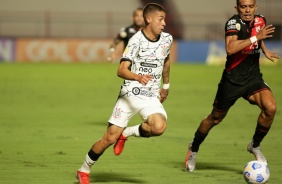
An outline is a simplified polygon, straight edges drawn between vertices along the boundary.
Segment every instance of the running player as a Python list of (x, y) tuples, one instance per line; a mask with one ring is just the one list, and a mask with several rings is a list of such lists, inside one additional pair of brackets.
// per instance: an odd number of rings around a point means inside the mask
[[(170, 49), (173, 39), (170, 34), (163, 32), (165, 25), (165, 18), (166, 14), (163, 7), (154, 3), (150, 3), (145, 6), (144, 11), (145, 28), (134, 35), (130, 40), (124, 52), (117, 72), (118, 76), (125, 80), (121, 88), (119, 96), (114, 108), (111, 116), (108, 122), (108, 127), (103, 137), (95, 143), (87, 154), (84, 162), (77, 172), (77, 177), (80, 184), (89, 184), (90, 169), (107, 148), (116, 142), (115, 150), (115, 154), (119, 155), (123, 149), (124, 143), (128, 136), (147, 137), (158, 136), (162, 134), (166, 128), (167, 114), (162, 104), (168, 96), (169, 88), (170, 61), (169, 57)], [(136, 126), (127, 127), (129, 120), (138, 112), (143, 119), (143, 123)], [(163, 84), (161, 89), (161, 78)]]
[(202, 120), (196, 132), (192, 143), (188, 147), (188, 151), (185, 162), (186, 168), (189, 172), (193, 172), (196, 164), (196, 157), (199, 150), (199, 147), (213, 127), (221, 122), (227, 114), (230, 107), (233, 106), (237, 99), (242, 97), (250, 103), (258, 106), (261, 110), (257, 121), (257, 125), (251, 141), (247, 146), (247, 150), (255, 156), (257, 160), (267, 162), (267, 161), (260, 148), (260, 143), (267, 134), (270, 128), (274, 118), (276, 110), (276, 103), (273, 95), (269, 87), (263, 80), (259, 65), (260, 49), (268, 59), (274, 62), (274, 58), (280, 58), (275, 53), (268, 50), (265, 45), (264, 40), (271, 37), (275, 28), (271, 25), (266, 26), (266, 19), (261, 15), (254, 15), (257, 8), (256, 0), (236, 0), (237, 5), (235, 7), (238, 13), (230, 18), (225, 25), (225, 42), (227, 55), (227, 59), (220, 83), (219, 82), (217, 93), (214, 100), (212, 112)]
[(143, 8), (138, 8), (134, 10), (132, 17), (133, 22), (130, 26), (126, 27), (122, 27), (119, 32), (115, 39), (113, 41), (110, 46), (110, 54), (108, 58), (109, 61), (114, 62), (116, 57), (116, 48), (119, 44), (123, 44), (123, 51), (124, 49), (128, 43), (129, 39), (138, 31), (142, 29), (144, 26), (143, 12)]

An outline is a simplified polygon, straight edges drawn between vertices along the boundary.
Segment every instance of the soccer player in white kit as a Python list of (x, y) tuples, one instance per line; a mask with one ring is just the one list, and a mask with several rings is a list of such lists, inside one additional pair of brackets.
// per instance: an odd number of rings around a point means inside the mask
[[(103, 137), (95, 143), (87, 154), (84, 162), (77, 172), (77, 177), (80, 184), (89, 184), (90, 169), (108, 147), (115, 143), (114, 151), (117, 156), (122, 152), (125, 142), (129, 136), (146, 137), (159, 136), (165, 131), (166, 127), (167, 115), (162, 104), (168, 96), (169, 88), (170, 61), (169, 56), (171, 46), (173, 39), (170, 34), (163, 32), (165, 25), (165, 18), (166, 14), (163, 7), (154, 3), (149, 3), (144, 7), (143, 14), (145, 25), (144, 29), (138, 32), (130, 39), (128, 44), (124, 51), (118, 70), (117, 75), (125, 80), (121, 88), (120, 93), (112, 114), (108, 122), (108, 127)], [(131, 127), (127, 127), (129, 121), (137, 112), (142, 116), (143, 123)]]

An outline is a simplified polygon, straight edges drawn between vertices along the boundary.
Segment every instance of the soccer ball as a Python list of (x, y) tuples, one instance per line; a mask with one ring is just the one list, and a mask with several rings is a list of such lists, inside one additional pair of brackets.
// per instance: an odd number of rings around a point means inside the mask
[(252, 184), (262, 184), (267, 182), (269, 178), (270, 174), (268, 166), (266, 162), (263, 162), (255, 160), (256, 161), (251, 161), (246, 164), (244, 168), (243, 175), (244, 178), (247, 183)]

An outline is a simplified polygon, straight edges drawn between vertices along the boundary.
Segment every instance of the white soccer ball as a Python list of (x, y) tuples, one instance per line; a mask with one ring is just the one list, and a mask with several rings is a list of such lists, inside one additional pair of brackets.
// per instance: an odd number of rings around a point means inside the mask
[(247, 183), (252, 184), (262, 184), (267, 182), (269, 178), (270, 174), (268, 166), (269, 165), (265, 162), (263, 162), (255, 160), (256, 161), (251, 161), (246, 164), (244, 168), (243, 175), (244, 178)]

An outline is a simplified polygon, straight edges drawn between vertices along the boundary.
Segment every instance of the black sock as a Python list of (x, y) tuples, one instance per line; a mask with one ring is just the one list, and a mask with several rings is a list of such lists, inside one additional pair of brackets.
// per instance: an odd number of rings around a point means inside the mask
[(139, 127), (139, 131), (140, 137), (144, 137), (148, 138), (149, 136), (146, 135), (146, 133), (142, 128), (142, 123)]
[(90, 151), (88, 153), (89, 158), (94, 161), (97, 161), (102, 154), (96, 154), (91, 148)]
[(259, 146), (260, 146), (260, 144), (263, 139), (267, 134), (270, 128), (268, 128), (261, 126), (258, 122), (257, 124), (257, 128), (256, 126), (255, 134), (253, 136), (253, 147), (255, 148)]
[(195, 133), (195, 135), (192, 145), (191, 151), (194, 152), (198, 152), (200, 144), (203, 142), (207, 135), (202, 134), (198, 129)]

